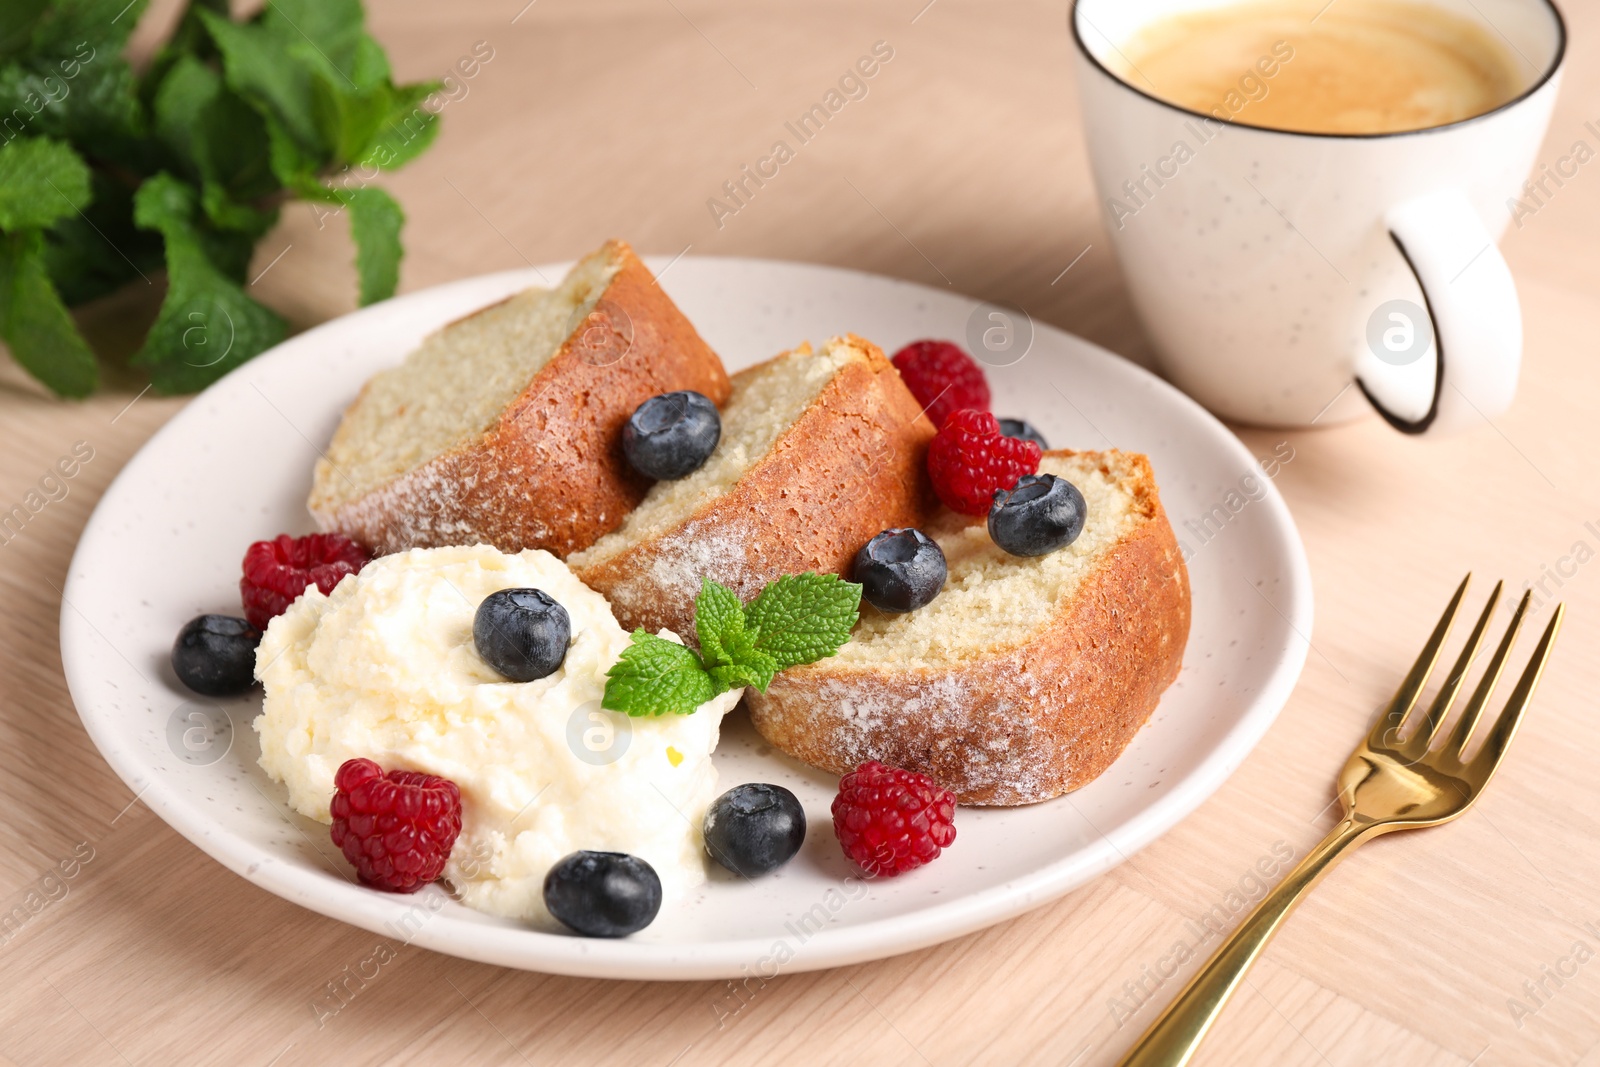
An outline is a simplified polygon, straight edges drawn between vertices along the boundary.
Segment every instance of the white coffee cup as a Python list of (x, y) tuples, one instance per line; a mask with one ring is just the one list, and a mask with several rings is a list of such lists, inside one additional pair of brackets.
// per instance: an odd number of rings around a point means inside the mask
[(1550, 0), (1433, 0), (1438, 6), (1489, 26), (1525, 64), (1525, 91), (1499, 108), (1463, 121), (1413, 132), (1364, 135), (1285, 132), (1231, 123), (1158, 99), (1112, 74), (1120, 47), (1150, 22), (1184, 12), (1221, 6), (1217, 0), (1075, 0), (1069, 21), (1079, 51), (1078, 84), (1096, 186), (1134, 303), (1157, 349), (1162, 371), (1177, 385), (1224, 418), (1260, 425), (1323, 425), (1359, 417), (1370, 403), (1392, 426), (1409, 433), (1476, 425), (1508, 408), (1515, 392), (1522, 347), (1521, 312), (1511, 274), (1497, 247), (1547, 128), (1558, 88), (1566, 38), (1562, 18)]

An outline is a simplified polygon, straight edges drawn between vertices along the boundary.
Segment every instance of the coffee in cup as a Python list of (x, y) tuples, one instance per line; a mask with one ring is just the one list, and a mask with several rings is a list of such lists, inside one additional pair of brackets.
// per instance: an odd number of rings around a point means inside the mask
[(1080, 53), (1079, 93), (1099, 201), (1133, 300), (1168, 378), (1220, 415), (1248, 423), (1282, 426), (1329, 425), (1372, 410), (1406, 433), (1476, 426), (1506, 409), (1514, 393), (1523, 342), (1515, 284), (1495, 243), (1535, 159), (1554, 104), (1567, 35), (1552, 0), (1074, 0), (1069, 24)]
[(1222, 6), (1177, 12), (1146, 25), (1113, 55), (1114, 70), (1126, 80), (1181, 106), (1252, 126), (1309, 133), (1371, 134), (1418, 130), (1445, 125), (1491, 111), (1512, 99), (1525, 87), (1532, 72), (1482, 23), (1430, 4), (1403, 0), (1247, 0)]

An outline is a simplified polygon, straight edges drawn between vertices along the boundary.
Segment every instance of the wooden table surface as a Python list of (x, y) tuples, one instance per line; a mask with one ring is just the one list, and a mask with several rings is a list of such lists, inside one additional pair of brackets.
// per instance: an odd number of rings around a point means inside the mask
[[(1176, 829), (1111, 873), (1021, 918), (931, 949), (858, 967), (778, 977), (733, 1014), (726, 983), (625, 983), (522, 974), (404, 947), (335, 1017), (318, 1018), (328, 984), (375, 955), (380, 938), (295, 907), (228, 873), (139, 804), (89, 743), (66, 693), (58, 652), (59, 590), (79, 531), (116, 471), (185, 401), (141, 393), (144, 382), (124, 376), (87, 403), (54, 402), (0, 360), (0, 504), (11, 505), (80, 440), (94, 458), (0, 555), (0, 912), (43, 892), (47, 904), (0, 943), (0, 1064), (621, 1063), (1111, 1064), (1180, 982), (1154, 977), (1163, 960), (1275, 850), (1302, 854), (1333, 822), (1331, 779), (1463, 572), (1539, 584), (1568, 602), (1568, 624), (1524, 732), (1484, 801), (1457, 824), (1380, 840), (1351, 859), (1316, 892), (1267, 952), (1196, 1062), (1207, 1064), (1600, 1064), (1600, 864), (1597, 774), (1600, 607), (1599, 417), (1600, 169), (1582, 170), (1503, 242), (1524, 303), (1527, 359), (1517, 404), (1493, 423), (1444, 441), (1402, 439), (1376, 420), (1310, 432), (1240, 431), (1258, 456), (1287, 439), (1296, 456), (1277, 478), (1304, 535), (1317, 590), (1315, 645), (1297, 690), (1263, 743), (1218, 793)], [(408, 212), (403, 290), (580, 254), (614, 234), (648, 253), (750, 255), (845, 265), (1026, 305), (1038, 318), (1149, 362), (1091, 187), (1075, 97), (1064, 2), (774, 0), (758, 5), (702, 0), (371, 0), (372, 24), (404, 79), (441, 75), (482, 41), (493, 55), (447, 104), (437, 147), (386, 182)], [(351, 309), (355, 288), (345, 227), (295, 207), (259, 248), (257, 292), (302, 328)], [(894, 57), (834, 121), (741, 210), (717, 224), (705, 202), (880, 40)], [(1568, 0), (1572, 42), (1563, 95), (1541, 159), (1551, 163), (1590, 132), (1600, 72), (1596, 9)], [(87, 324), (114, 347), (136, 305), (95, 309)], [(134, 46), (147, 49), (173, 15), (170, 2), (146, 17)]]

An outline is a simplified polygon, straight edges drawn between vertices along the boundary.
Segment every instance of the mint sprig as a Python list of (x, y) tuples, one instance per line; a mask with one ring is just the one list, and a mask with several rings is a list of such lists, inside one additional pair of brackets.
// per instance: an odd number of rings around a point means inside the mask
[(745, 626), (756, 634), (755, 647), (773, 658), (776, 671), (830, 657), (846, 642), (858, 616), (861, 585), (841, 581), (837, 576), (808, 574), (781, 577), (767, 586), (744, 610)]
[(404, 214), (373, 179), (415, 158), (437, 137), (438, 111), (425, 103), (439, 82), (396, 83), (383, 49), (367, 30), (362, 0), (271, 0), (236, 18), (226, 0), (181, 0), (171, 34), (138, 69), (122, 53), (149, 0), (0, 0), (0, 244), (0, 339), (23, 368), (60, 396), (86, 396), (98, 386), (100, 364), (68, 311), (129, 284), (143, 289), (168, 276), (159, 316), (132, 360), (162, 393), (196, 391), (283, 338), (285, 320), (255, 300), (251, 255), (293, 199), (309, 204), (319, 227), (342, 214), (351, 228), (361, 304), (389, 298), (397, 288)]
[(656, 716), (672, 713), (687, 713), (714, 697), (718, 691), (698, 655), (691, 649), (640, 629), (633, 632), (632, 642), (609, 672), (602, 707), (636, 716)]
[(697, 651), (637, 629), (631, 643), (608, 672), (602, 707), (634, 716), (688, 714), (718, 694), (740, 687), (753, 687), (764, 693), (776, 672), (831, 656), (846, 642), (858, 616), (861, 586), (835, 576), (809, 572), (780, 578), (766, 586), (747, 606), (734, 593), (714, 580), (704, 579), (695, 603), (695, 626), (701, 649)]

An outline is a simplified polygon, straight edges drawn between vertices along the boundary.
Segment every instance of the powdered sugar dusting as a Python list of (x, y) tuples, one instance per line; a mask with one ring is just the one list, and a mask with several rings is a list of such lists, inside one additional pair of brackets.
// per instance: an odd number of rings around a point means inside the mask
[[(449, 464), (435, 460), (331, 513), (312, 512), (321, 529), (345, 532), (380, 554), (411, 548), (490, 543), (506, 551), (555, 547), (581, 522), (603, 521), (604, 516), (580, 516), (574, 511), (564, 515), (549, 510), (529, 508), (527, 481), (515, 471), (497, 466), (493, 472), (482, 472), (481, 462)], [(496, 490), (486, 495), (476, 491), (482, 477)]]
[(981, 524), (935, 533), (950, 562), (950, 578), (932, 607), (897, 617), (868, 611), (840, 655), (778, 674), (766, 693), (746, 696), (757, 731), (791, 755), (839, 773), (869, 758), (927, 773), (966, 803), (1016, 805), (1051, 799), (1099, 774), (1126, 746), (1177, 673), (1189, 622), (1188, 589), (1181, 556), (1156, 498), (1143, 456), (1057, 453), (1051, 465), (1089, 488), (1089, 526), (1073, 549), (1034, 561), (999, 557)]
[[(785, 692), (782, 677), (772, 684), (772, 699), (781, 701), (787, 727), (815, 737), (825, 737), (841, 765), (854, 766), (868, 759), (899, 760), (908, 739), (929, 740), (939, 752), (930, 762), (960, 764), (962, 771), (961, 793), (993, 794), (993, 803), (1029, 803), (1057, 796), (1079, 762), (1070, 742), (1063, 753), (1032, 710), (1040, 687), (1026, 672), (1017, 676), (1014, 693), (1000, 694), (955, 671), (920, 671), (913, 686), (898, 690), (866, 678), (831, 677), (818, 681), (813, 695), (801, 699)], [(758, 724), (769, 698), (747, 693)]]
[(749, 557), (750, 533), (744, 522), (716, 523), (698, 520), (654, 541), (636, 553), (632, 562), (639, 565), (620, 569), (622, 575), (613, 581), (598, 583), (621, 618), (633, 625), (643, 619), (668, 620), (680, 628), (688, 629), (693, 618), (687, 613), (707, 577), (729, 587), (744, 600), (754, 596), (760, 589), (759, 569)]

